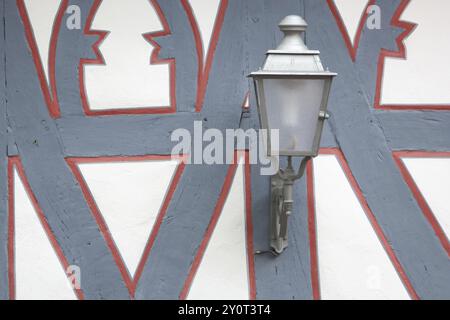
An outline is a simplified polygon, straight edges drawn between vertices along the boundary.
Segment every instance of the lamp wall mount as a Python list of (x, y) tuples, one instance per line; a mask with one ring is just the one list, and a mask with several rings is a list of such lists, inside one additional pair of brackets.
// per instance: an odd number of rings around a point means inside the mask
[[(325, 121), (331, 117), (327, 112), (332, 80), (338, 75), (324, 68), (320, 58), (320, 52), (316, 50), (309, 50), (303, 39), (303, 34), (306, 30), (308, 25), (301, 16), (291, 15), (283, 19), (279, 25), (280, 29), (285, 35), (277, 49), (268, 51), (262, 68), (248, 76), (254, 80), (257, 106), (261, 124), (261, 128), (267, 130), (266, 146), (267, 156), (288, 156), (287, 168), (281, 170), (271, 178), (270, 244), (275, 256), (280, 254), (288, 247), (288, 220), (293, 211), (294, 205), (293, 189), (295, 181), (300, 179), (304, 174), (307, 163), (319, 153), (320, 143)], [(272, 144), (271, 129), (279, 130), (279, 144)], [(297, 173), (293, 168), (293, 157), (303, 158)]]
[(312, 158), (310, 157), (304, 157), (297, 172), (294, 171), (292, 163), (292, 157), (288, 157), (288, 164), (286, 169), (280, 169), (277, 175), (273, 176), (271, 179), (271, 193), (272, 197), (271, 201), (270, 232), (270, 244), (276, 255), (280, 254), (288, 247), (288, 217), (292, 214), (294, 202), (293, 191), (294, 182), (302, 178), (308, 163)]

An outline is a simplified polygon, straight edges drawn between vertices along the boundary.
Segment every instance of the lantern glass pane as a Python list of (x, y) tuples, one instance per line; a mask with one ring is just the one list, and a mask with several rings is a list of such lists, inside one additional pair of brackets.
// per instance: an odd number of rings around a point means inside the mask
[(279, 129), (279, 150), (271, 150), (272, 154), (277, 151), (282, 155), (294, 155), (300, 153), (312, 153), (314, 146), (315, 138), (319, 121), (319, 115), (322, 103), (324, 89), (326, 80), (322, 79), (296, 79), (292, 78), (286, 79), (272, 78), (263, 80), (264, 99), (266, 107), (267, 118), (269, 129)]

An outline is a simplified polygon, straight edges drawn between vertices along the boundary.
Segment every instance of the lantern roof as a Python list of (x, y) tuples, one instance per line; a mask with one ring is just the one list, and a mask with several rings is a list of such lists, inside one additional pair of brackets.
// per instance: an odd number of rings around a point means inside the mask
[(269, 50), (266, 55), (266, 59), (263, 68), (256, 72), (251, 73), (250, 77), (280, 76), (281, 77), (291, 76), (316, 77), (335, 77), (337, 74), (324, 69), (320, 59), (320, 52), (316, 50), (309, 50), (304, 41), (302, 35), (306, 30), (308, 25), (302, 17), (295, 15), (291, 15), (286, 17), (280, 22), (279, 27), (284, 34), (284, 38), (275, 50)]

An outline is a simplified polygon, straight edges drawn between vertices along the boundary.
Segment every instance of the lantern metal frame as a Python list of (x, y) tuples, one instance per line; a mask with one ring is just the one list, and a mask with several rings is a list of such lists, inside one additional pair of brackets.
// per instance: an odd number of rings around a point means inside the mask
[[(310, 156), (314, 157), (318, 155), (320, 144), (322, 134), (325, 120), (329, 119), (329, 114), (327, 113), (328, 99), (331, 88), (332, 80), (336, 74), (328, 72), (303, 72), (305, 73), (297, 72), (269, 72), (260, 71), (252, 73), (249, 75), (253, 78), (255, 89), (259, 116), (262, 128), (267, 130), (267, 154), (269, 157), (274, 156), (290, 156), (301, 157)], [(279, 150), (276, 155), (272, 152), (271, 139), (271, 130), (270, 130), (264, 91), (264, 85), (262, 80), (266, 80), (267, 79), (296, 79), (319, 80), (324, 80), (324, 86), (322, 100), (320, 108), (317, 127), (311, 151), (299, 151)]]

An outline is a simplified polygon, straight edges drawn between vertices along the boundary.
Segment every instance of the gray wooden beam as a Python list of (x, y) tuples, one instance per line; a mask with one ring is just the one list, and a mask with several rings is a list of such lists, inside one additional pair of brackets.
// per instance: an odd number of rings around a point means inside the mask
[(7, 129), (6, 106), (6, 88), (7, 84), (6, 71), (6, 56), (5, 51), (6, 47), (5, 36), (6, 38), (5, 17), (5, 0), (0, 1), (0, 88), (0, 299), (3, 300), (8, 298), (8, 257), (7, 253), (8, 231), (8, 193), (7, 180)]
[[(306, 182), (303, 180), (295, 184), (295, 206), (293, 215), (289, 223), (290, 231), (290, 247), (280, 256), (276, 258), (269, 254), (255, 255), (255, 264), (257, 295), (257, 299), (312, 299), (308, 228), (307, 223)], [(245, 72), (247, 74), (258, 69), (262, 66), (267, 50), (276, 48), (282, 36), (277, 24), (288, 14), (304, 14), (303, 1), (294, 0), (276, 1), (264, 0), (266, 1), (252, 0), (246, 2), (247, 25), (244, 42), (247, 58)], [(252, 197), (253, 203), (252, 208), (254, 228), (254, 242), (255, 250), (269, 250), (269, 229), (270, 191), (270, 177), (261, 175), (259, 166), (252, 166)], [(252, 84), (249, 81), (249, 88), (252, 92), (251, 101), (251, 117), (242, 124), (246, 128), (259, 128), (259, 124)], [(328, 127), (324, 138), (325, 144), (335, 145), (335, 141)]]
[(446, 151), (450, 151), (450, 112), (440, 111), (435, 112), (427, 111), (385, 111), (374, 114), (379, 122), (390, 148), (395, 151), (402, 150)]

